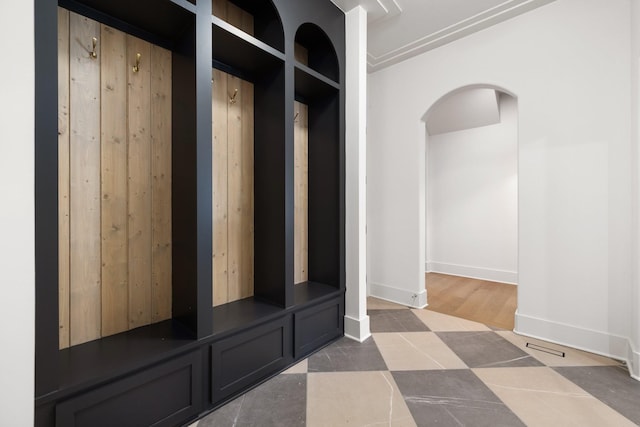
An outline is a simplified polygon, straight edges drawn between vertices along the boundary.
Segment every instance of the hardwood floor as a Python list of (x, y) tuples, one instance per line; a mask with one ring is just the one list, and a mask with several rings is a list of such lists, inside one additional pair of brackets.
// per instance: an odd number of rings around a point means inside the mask
[(428, 306), (426, 309), (479, 322), (502, 329), (513, 330), (514, 326), (514, 318), (517, 301), (517, 286), (513, 285), (435, 273), (426, 273), (426, 282)]

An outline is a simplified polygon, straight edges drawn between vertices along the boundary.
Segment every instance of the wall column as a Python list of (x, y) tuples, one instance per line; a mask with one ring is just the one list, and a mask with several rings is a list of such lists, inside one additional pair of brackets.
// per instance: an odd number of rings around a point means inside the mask
[(366, 62), (367, 40), (367, 13), (360, 5), (346, 13), (346, 240), (346, 282), (345, 335), (361, 342), (370, 336), (369, 320), (366, 304), (367, 288), (366, 283), (367, 259), (366, 246), (366, 127), (367, 66)]
[(639, 259), (640, 255), (640, 0), (631, 0), (631, 92), (632, 104), (631, 113), (632, 175), (633, 179), (632, 188), (632, 264), (632, 293), (631, 338), (629, 343), (628, 356), (630, 373), (635, 378), (640, 380), (640, 263)]

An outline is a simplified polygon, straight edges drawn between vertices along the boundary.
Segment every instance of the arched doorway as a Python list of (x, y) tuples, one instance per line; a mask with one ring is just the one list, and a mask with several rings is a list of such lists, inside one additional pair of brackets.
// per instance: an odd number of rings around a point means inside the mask
[(444, 95), (429, 108), (422, 119), (425, 125), (424, 182), (424, 209), (423, 240), (427, 301), (431, 309), (507, 329), (513, 329), (516, 300), (518, 249), (517, 175), (518, 127), (517, 98), (503, 88), (487, 85), (475, 85), (459, 88)]

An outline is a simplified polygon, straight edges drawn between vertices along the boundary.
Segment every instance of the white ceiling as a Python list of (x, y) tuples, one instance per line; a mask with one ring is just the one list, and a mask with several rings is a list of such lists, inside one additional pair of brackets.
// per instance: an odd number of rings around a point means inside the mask
[(368, 13), (368, 65), (370, 73), (455, 40), (546, 4), (555, 0), (341, 0), (331, 0), (343, 10), (348, 11), (360, 4)]

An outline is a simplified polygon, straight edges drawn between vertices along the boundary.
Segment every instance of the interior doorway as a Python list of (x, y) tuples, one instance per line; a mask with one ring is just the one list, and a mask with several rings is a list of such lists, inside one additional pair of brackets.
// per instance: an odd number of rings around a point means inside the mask
[(431, 309), (477, 321), (499, 323), (490, 325), (513, 330), (518, 269), (518, 121), (517, 98), (503, 89), (490, 86), (471, 86), (452, 91), (441, 98), (430, 108), (423, 118), (426, 130), (424, 187), (425, 215), (425, 285), (427, 289), (427, 302)]

